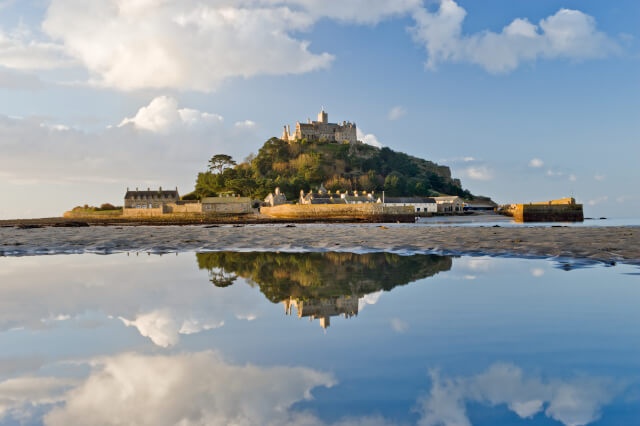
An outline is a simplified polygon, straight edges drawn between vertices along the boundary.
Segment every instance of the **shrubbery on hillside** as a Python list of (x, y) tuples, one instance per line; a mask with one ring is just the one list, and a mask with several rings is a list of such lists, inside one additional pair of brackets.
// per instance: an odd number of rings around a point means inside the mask
[(386, 148), (378, 148), (360, 143), (354, 144), (304, 140), (290, 144), (277, 138), (272, 138), (261, 147), (257, 155), (251, 156), (244, 162), (236, 165), (230, 157), (220, 154), (213, 157), (209, 171), (198, 174), (194, 196), (200, 198), (230, 191), (255, 198), (263, 198), (279, 186), (289, 199), (297, 199), (300, 189), (308, 191), (323, 184), (328, 190), (359, 190), (380, 192), (384, 190), (390, 196), (432, 196), (441, 194), (456, 195), (473, 200), (473, 195), (468, 191), (462, 189), (459, 181), (451, 179), (449, 168)]

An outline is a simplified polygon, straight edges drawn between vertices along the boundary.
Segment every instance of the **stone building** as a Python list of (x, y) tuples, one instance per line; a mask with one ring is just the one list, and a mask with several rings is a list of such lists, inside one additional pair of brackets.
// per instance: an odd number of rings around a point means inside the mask
[(328, 123), (328, 116), (323, 107), (321, 111), (318, 115), (318, 121), (312, 121), (308, 118), (306, 123), (297, 122), (294, 135), (291, 133), (290, 126), (284, 125), (282, 140), (289, 142), (299, 141), (303, 139), (314, 140), (324, 140), (330, 142), (342, 142), (346, 141), (352, 143), (357, 142), (357, 133), (356, 124), (344, 121), (340, 124), (332, 123)]
[(357, 295), (346, 296), (342, 295), (334, 298), (312, 299), (308, 299), (304, 300), (291, 297), (283, 302), (286, 314), (291, 315), (292, 311), (292, 307), (295, 307), (299, 318), (308, 317), (312, 321), (319, 318), (320, 326), (325, 329), (330, 326), (330, 318), (333, 316), (340, 316), (347, 318), (357, 316), (359, 307), (359, 299)]
[(286, 204), (287, 200), (285, 194), (281, 193), (279, 187), (276, 187), (274, 193), (270, 193), (264, 200), (264, 204), (267, 206), (272, 207), (277, 205)]
[(440, 213), (458, 213), (463, 212), (464, 203), (461, 197), (455, 196), (441, 196), (439, 197), (433, 197), (437, 204), (437, 211)]
[(314, 204), (352, 204), (375, 203), (377, 202), (372, 191), (371, 193), (354, 191), (350, 193), (347, 191), (343, 192), (337, 191), (334, 193), (328, 190), (321, 183), (321, 185), (316, 192), (310, 191), (305, 194), (304, 190), (300, 190), (299, 204), (305, 205)]
[(135, 191), (127, 189), (124, 199), (124, 209), (142, 209), (161, 208), (164, 204), (169, 203), (177, 202), (180, 198), (177, 187), (175, 190), (163, 190), (161, 186), (158, 190), (152, 190), (149, 188), (145, 191), (140, 191), (137, 187)]

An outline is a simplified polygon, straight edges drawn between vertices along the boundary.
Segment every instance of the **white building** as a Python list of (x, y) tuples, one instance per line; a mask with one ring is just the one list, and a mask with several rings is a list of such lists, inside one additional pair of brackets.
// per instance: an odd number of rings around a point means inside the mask
[[(438, 211), (436, 202), (434, 198), (414, 197), (384, 197), (384, 206), (413, 206), (416, 213), (435, 213)], [(378, 203), (383, 203), (382, 198), (378, 198)]]

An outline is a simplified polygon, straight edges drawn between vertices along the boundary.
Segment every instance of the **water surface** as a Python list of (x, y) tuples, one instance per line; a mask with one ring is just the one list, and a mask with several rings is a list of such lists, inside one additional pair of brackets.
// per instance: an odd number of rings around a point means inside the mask
[(542, 260), (375, 253), (246, 253), (222, 252), (162, 256), (142, 254), (42, 256), (0, 259), (0, 424), (77, 424), (266, 424), (577, 425), (633, 425), (640, 419), (640, 326), (638, 269), (629, 266), (599, 267), (566, 271)]

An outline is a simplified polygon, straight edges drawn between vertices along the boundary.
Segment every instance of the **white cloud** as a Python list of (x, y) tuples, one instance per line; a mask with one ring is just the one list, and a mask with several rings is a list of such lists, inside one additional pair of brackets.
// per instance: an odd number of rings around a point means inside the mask
[(539, 168), (544, 166), (544, 161), (538, 158), (534, 158), (530, 160), (529, 165), (530, 167), (535, 168)]
[(577, 180), (577, 179), (576, 175), (572, 174), (570, 174), (568, 178), (570, 182), (576, 182)]
[(402, 333), (406, 332), (409, 327), (409, 326), (406, 322), (401, 320), (397, 318), (392, 318), (390, 321), (392, 329), (398, 333)]
[(252, 128), (256, 126), (256, 124), (254, 121), (250, 120), (243, 120), (245, 121), (240, 121), (235, 123), (234, 126), (241, 128)]
[(487, 181), (493, 179), (493, 170), (487, 166), (481, 165), (476, 166), (470, 166), (463, 170), (463, 174), (467, 177), (474, 180), (478, 180)]
[(0, 64), (13, 68), (30, 69), (67, 65), (70, 57), (89, 72), (93, 84), (125, 90), (145, 88), (171, 88), (185, 90), (213, 91), (225, 80), (230, 78), (304, 73), (329, 67), (335, 58), (329, 52), (312, 52), (310, 43), (299, 34), (311, 29), (318, 20), (325, 18), (356, 24), (374, 24), (388, 17), (402, 15), (420, 4), (420, 0), (402, 0), (391, 2), (384, 0), (315, 1), (311, 0), (244, 0), (236, 1), (176, 0), (148, 1), (96, 0), (88, 7), (84, 0), (51, 0), (41, 28), (53, 41), (45, 43), (8, 39), (5, 50), (0, 37)]
[(0, 88), (16, 90), (35, 90), (43, 88), (44, 86), (43, 82), (38, 77), (31, 74), (20, 72), (16, 72), (8, 69), (0, 68)]
[(30, 417), (28, 411), (40, 406), (48, 406), (63, 401), (63, 396), (64, 392), (75, 384), (75, 380), (62, 378), (48, 377), (23, 377), (13, 378), (0, 382), (0, 421), (8, 417), (23, 420), (19, 422), (21, 423)]
[(366, 134), (359, 128), (357, 128), (357, 139), (362, 142), (379, 148), (383, 147), (382, 143), (378, 141), (377, 137), (373, 134)]
[[(141, 257), (120, 255), (89, 258), (81, 266), (50, 256), (38, 259), (27, 259), (0, 275), (0, 300), (11, 300), (15, 302), (4, 307), (0, 312), (0, 332), (16, 328), (37, 329), (60, 326), (55, 320), (77, 321), (88, 312), (100, 318), (113, 318), (114, 325), (121, 322), (136, 329), (142, 335), (159, 347), (169, 347), (176, 344), (185, 336), (221, 327), (229, 319), (251, 320), (261, 317), (265, 300), (262, 294), (243, 284), (241, 278), (238, 283), (221, 290), (209, 282), (207, 272), (193, 267), (195, 254), (175, 257)], [(28, 300), (34, 300), (47, 293), (47, 304), (28, 304)], [(151, 281), (145, 278), (151, 269), (158, 273), (157, 278)], [(53, 284), (59, 291), (50, 295), (47, 288)]]
[(140, 108), (136, 115), (131, 118), (126, 118), (120, 123), (118, 127), (123, 127), (130, 124), (139, 129), (157, 133), (166, 133), (178, 126), (182, 125), (187, 126), (196, 126), (204, 123), (216, 125), (223, 123), (223, 118), (216, 114), (212, 114), (192, 109), (185, 108), (181, 109), (178, 108), (178, 101), (174, 98), (166, 96), (160, 96), (153, 99), (149, 105)]
[(202, 331), (218, 328), (224, 326), (224, 320), (213, 321), (206, 319), (198, 318), (194, 316), (184, 317), (182, 312), (173, 312), (167, 308), (137, 315), (135, 320), (131, 321), (121, 317), (120, 318), (125, 325), (137, 328), (141, 335), (150, 338), (157, 345), (165, 348), (174, 345), (178, 343), (180, 334), (186, 335), (198, 333)]
[(602, 174), (595, 174), (594, 177), (595, 180), (598, 181), (604, 181), (606, 179), (606, 175)]
[(546, 171), (546, 175), (549, 177), (561, 177), (565, 175), (565, 173), (560, 171), (556, 171), (549, 169)]
[[(46, 424), (51, 426), (76, 424), (91, 425), (120, 424), (121, 420), (128, 424), (161, 426), (166, 425), (207, 425), (294, 424), (296, 415), (289, 409), (295, 402), (312, 399), (311, 391), (318, 387), (332, 387), (336, 382), (331, 375), (307, 368), (297, 367), (262, 367), (251, 365), (236, 366), (228, 363), (215, 352), (206, 352), (165, 356), (148, 356), (129, 353), (94, 360), (91, 364), (93, 369), (89, 377), (65, 395), (65, 404), (54, 408), (44, 418)], [(114, 407), (117, 407), (118, 416), (114, 416)]]
[(63, 47), (55, 43), (39, 41), (35, 39), (34, 35), (24, 27), (22, 25), (10, 34), (3, 32), (0, 27), (0, 65), (7, 68), (19, 70), (32, 70), (51, 69), (67, 67), (73, 65), (73, 61), (66, 56)]
[(532, 268), (531, 271), (532, 276), (537, 277), (542, 277), (545, 273), (544, 269), (540, 268)]
[(359, 297), (358, 304), (358, 311), (360, 312), (368, 305), (374, 305), (377, 303), (381, 296), (383, 292), (382, 290), (376, 292), (367, 294), (360, 298)]
[(534, 61), (540, 58), (563, 58), (577, 60), (605, 57), (619, 51), (617, 44), (605, 34), (597, 30), (595, 19), (577, 10), (561, 9), (553, 15), (543, 19), (536, 26), (526, 19), (516, 19), (503, 28), (501, 32), (484, 31), (468, 35), (463, 34), (462, 28), (467, 12), (453, 0), (441, 0), (437, 11), (433, 12), (423, 8), (417, 9), (413, 14), (416, 24), (412, 29), (414, 40), (425, 47), (428, 54), (427, 67), (433, 70), (441, 62), (466, 62), (479, 65), (493, 73), (511, 72), (523, 62)]
[[(225, 125), (223, 118), (217, 114), (180, 107), (173, 97), (160, 96), (138, 110), (132, 117), (123, 119), (118, 125), (94, 132), (79, 131), (70, 126), (34, 118), (14, 119), (0, 116), (0, 169), (10, 177), (0, 181), (0, 192), (8, 194), (6, 216), (17, 217), (27, 215), (21, 208), (27, 197), (41, 199), (31, 215), (44, 216), (58, 216), (75, 205), (89, 203), (121, 203), (122, 192), (129, 186), (179, 186), (182, 193), (191, 192), (196, 172), (206, 169), (207, 158), (216, 153), (225, 153), (242, 159), (255, 147), (256, 129), (251, 126)], [(9, 191), (10, 184), (30, 185), (35, 187), (30, 195), (17, 191)], [(51, 185), (64, 186), (64, 190), (51, 191)]]
[(611, 380), (603, 378), (591, 378), (582, 376), (564, 380), (553, 379), (545, 381), (537, 377), (526, 377), (523, 371), (513, 364), (493, 364), (486, 372), (474, 376), (442, 379), (437, 371), (430, 371), (432, 386), (429, 394), (419, 400), (418, 407), (421, 418), (418, 424), (422, 426), (451, 425), (471, 425), (466, 413), (466, 403), (471, 402), (487, 404), (493, 406), (504, 404), (522, 419), (530, 418), (543, 411), (546, 416), (566, 425), (585, 425), (597, 420), (600, 416), (600, 408), (609, 402), (618, 390)]
[(393, 121), (398, 119), (406, 115), (407, 113), (407, 109), (402, 106), (395, 106), (389, 111), (388, 115), (388, 119)]
[(587, 203), (589, 206), (593, 206), (604, 203), (607, 201), (608, 201), (608, 196), (602, 196), (594, 199), (589, 200)]

